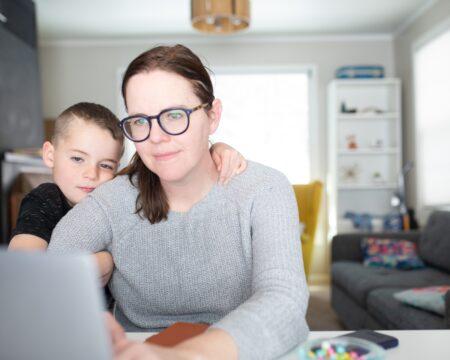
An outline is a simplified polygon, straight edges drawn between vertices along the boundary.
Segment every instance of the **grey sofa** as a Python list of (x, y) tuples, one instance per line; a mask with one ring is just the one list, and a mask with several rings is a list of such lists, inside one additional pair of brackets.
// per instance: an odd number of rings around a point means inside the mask
[(432, 214), (422, 232), (376, 233), (371, 233), (370, 236), (397, 239), (406, 239), (417, 243), (419, 255), (426, 264), (426, 268), (413, 270), (402, 270), (382, 268), (367, 267), (362, 264), (363, 256), (360, 245), (363, 238), (368, 236), (368, 233), (350, 234), (341, 234), (334, 237), (332, 241), (332, 257), (331, 274), (332, 278), (331, 297), (332, 306), (344, 325), (350, 329), (435, 329), (450, 328), (450, 291), (445, 295), (446, 311), (443, 317), (433, 313), (403, 304), (393, 297), (394, 293), (408, 288), (441, 285), (450, 285), (450, 212), (439, 211)]

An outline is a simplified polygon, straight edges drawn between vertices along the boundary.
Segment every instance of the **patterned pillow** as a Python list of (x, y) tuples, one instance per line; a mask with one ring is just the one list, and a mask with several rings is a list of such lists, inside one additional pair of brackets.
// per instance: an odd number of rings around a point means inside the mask
[(444, 316), (445, 312), (445, 296), (446, 292), (450, 290), (450, 286), (446, 285), (447, 286), (437, 286), (421, 288), (415, 288), (395, 293), (394, 296), (396, 299), (406, 304), (437, 313), (438, 314)]
[(394, 268), (403, 270), (416, 269), (425, 267), (423, 261), (418, 257), (417, 253), (416, 244), (410, 241), (404, 240), (383, 239), (370, 237), (368, 238), (364, 238), (361, 244), (364, 257), (364, 265), (368, 266)]

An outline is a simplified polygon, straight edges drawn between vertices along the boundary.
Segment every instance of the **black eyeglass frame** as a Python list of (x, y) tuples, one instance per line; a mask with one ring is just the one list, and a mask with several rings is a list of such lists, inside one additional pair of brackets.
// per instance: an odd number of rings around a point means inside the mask
[[(175, 107), (162, 110), (159, 114), (155, 115), (151, 115), (139, 114), (132, 115), (125, 118), (120, 121), (119, 126), (126, 137), (130, 140), (134, 142), (142, 142), (146, 140), (150, 137), (150, 133), (152, 125), (151, 120), (156, 119), (160, 128), (167, 134), (174, 136), (180, 135), (184, 133), (188, 130), (190, 123), (190, 115), (194, 112), (200, 109), (205, 108), (211, 104), (207, 103), (204, 103), (189, 109), (185, 108)], [(172, 133), (168, 131), (162, 126), (160, 118), (162, 114), (171, 111), (175, 110), (180, 110), (186, 113), (187, 117), (187, 123), (186, 127), (182, 132)], [(124, 128), (125, 122), (134, 118), (145, 119), (149, 125), (149, 130), (147, 135), (144, 139), (140, 140), (135, 140), (129, 136)]]

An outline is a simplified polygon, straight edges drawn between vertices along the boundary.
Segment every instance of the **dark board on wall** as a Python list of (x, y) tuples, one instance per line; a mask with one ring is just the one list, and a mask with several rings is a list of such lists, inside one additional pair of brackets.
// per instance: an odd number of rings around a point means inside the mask
[[(35, 30), (31, 36), (30, 29), (35, 29), (34, 5), (32, 1), (16, 0), (1, 0), (3, 11), (7, 18), (7, 22), (0, 22), (0, 151), (20, 147), (38, 147), (42, 145), (43, 139), (43, 128), (39, 71), (35, 37)], [(14, 3), (17, 6), (6, 6)], [(28, 18), (28, 29), (26, 24)]]
[(9, 210), (11, 185), (18, 174), (26, 169), (30, 169), (30, 164), (15, 163), (3, 157), (4, 151), (16, 148), (33, 147), (41, 147), (44, 136), (42, 114), (40, 80), (36, 42), (36, 30), (35, 7), (32, 0), (0, 0), (0, 155), (1, 159), (0, 174), (1, 185), (0, 192), (0, 243), (7, 243), (9, 236)]

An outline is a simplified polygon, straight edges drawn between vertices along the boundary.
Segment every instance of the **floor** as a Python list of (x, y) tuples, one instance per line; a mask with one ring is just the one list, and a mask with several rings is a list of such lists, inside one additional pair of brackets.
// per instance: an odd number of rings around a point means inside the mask
[(306, 317), (308, 325), (312, 331), (339, 330), (345, 330), (331, 307), (330, 298), (330, 286), (309, 286), (310, 294), (310, 299)]

